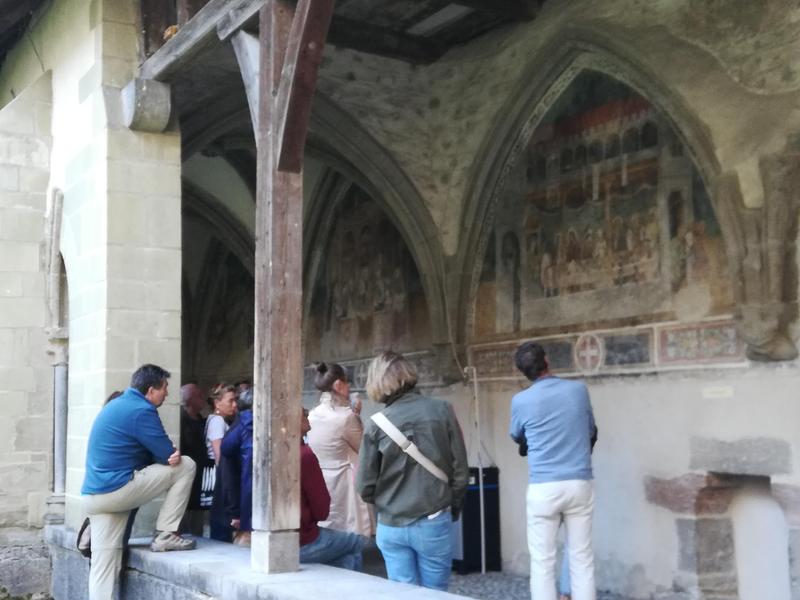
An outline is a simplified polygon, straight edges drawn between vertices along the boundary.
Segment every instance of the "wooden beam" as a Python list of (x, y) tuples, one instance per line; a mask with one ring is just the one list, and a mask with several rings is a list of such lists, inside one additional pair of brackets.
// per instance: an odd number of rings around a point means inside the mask
[(276, 130), (275, 144), (278, 162), (277, 167), (280, 171), (299, 173), (302, 167), (304, 150), (312, 102), (326, 37), (333, 12), (333, 0), (300, 0), (297, 5), (281, 75), (281, 79), (274, 114)]
[(254, 19), (258, 22), (258, 15), (261, 8), (266, 4), (267, 0), (259, 0), (261, 1), (244, 5), (227, 13), (217, 25), (217, 35), (221, 41), (225, 41), (242, 28), (246, 24)]
[(258, 37), (244, 31), (239, 31), (232, 36), (231, 40), (243, 79), (254, 131), (259, 131), (259, 84), (260, 46)]
[[(195, 16), (179, 29), (177, 33), (142, 64), (140, 70), (140, 77), (146, 79), (152, 79), (160, 81), (166, 81), (182, 67), (186, 64), (211, 41), (217, 38), (217, 26), (226, 19), (232, 13), (263, 6), (265, 0), (210, 0)], [(146, 0), (151, 2), (155, 1), (167, 4), (166, 0)]]
[(446, 46), (432, 39), (400, 33), (390, 29), (372, 25), (364, 22), (337, 16), (333, 18), (328, 36), (328, 43), (338, 47), (347, 48), (370, 54), (374, 54), (417, 64), (430, 64), (442, 56), (447, 50)]
[(514, 20), (532, 20), (537, 16), (541, 7), (542, 1), (538, 0), (457, 0), (455, 4), (472, 8), (480, 12), (508, 18)]

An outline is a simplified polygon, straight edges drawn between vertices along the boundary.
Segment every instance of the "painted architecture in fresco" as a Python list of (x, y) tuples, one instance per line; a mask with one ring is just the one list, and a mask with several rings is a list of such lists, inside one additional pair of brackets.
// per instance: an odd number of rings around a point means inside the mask
[(374, 356), (377, 351), (390, 348), (405, 352), (426, 348), (429, 343), (429, 316), (419, 275), (413, 259), (400, 233), (383, 212), (362, 190), (355, 187), (343, 201), (334, 219), (328, 244), (319, 273), (306, 332), (306, 361), (323, 360), (350, 360)]
[[(720, 340), (711, 355), (723, 359), (739, 358), (742, 352), (733, 326), (723, 318), (731, 312), (733, 300), (721, 232), (700, 174), (670, 121), (644, 97), (606, 75), (585, 71), (573, 82), (539, 124), (509, 178), (496, 211), (494, 231), (489, 240), (476, 301), (474, 333), (476, 340), (505, 339), (548, 333), (548, 328), (582, 331), (611, 329), (608, 335), (560, 337), (549, 342), (553, 362), (565, 371), (592, 372), (604, 367), (653, 364), (657, 353), (661, 362), (705, 359), (708, 338)], [(713, 320), (711, 333), (696, 325), (656, 330), (639, 327), (646, 323), (695, 322)]]

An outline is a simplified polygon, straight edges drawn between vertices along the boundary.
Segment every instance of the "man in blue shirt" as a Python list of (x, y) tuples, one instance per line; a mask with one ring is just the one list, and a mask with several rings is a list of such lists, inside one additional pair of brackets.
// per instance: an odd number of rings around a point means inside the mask
[(95, 418), (88, 441), (85, 476), (82, 488), (83, 506), (90, 518), (92, 534), (92, 557), (89, 581), (89, 600), (111, 600), (121, 565), (124, 532), (130, 511), (165, 493), (165, 498), (156, 522), (156, 534), (151, 545), (152, 551), (189, 550), (194, 548), (195, 540), (183, 539), (177, 532), (189, 498), (195, 471), (195, 463), (191, 458), (182, 457), (166, 434), (157, 411), (167, 397), (169, 372), (155, 365), (145, 364), (132, 375), (131, 385), (122, 395), (108, 403)]
[(528, 542), (531, 558), (531, 595), (533, 600), (556, 600), (555, 571), (557, 531), (562, 520), (566, 524), (573, 600), (595, 600), (594, 565), (591, 538), (594, 497), (592, 483), (591, 442), (596, 430), (587, 388), (582, 382), (561, 379), (551, 375), (543, 346), (526, 341), (517, 348), (514, 358), (517, 367), (533, 384), (512, 398), (510, 433), (513, 440), (522, 446), (526, 444), (529, 467), (529, 484), (527, 492)]

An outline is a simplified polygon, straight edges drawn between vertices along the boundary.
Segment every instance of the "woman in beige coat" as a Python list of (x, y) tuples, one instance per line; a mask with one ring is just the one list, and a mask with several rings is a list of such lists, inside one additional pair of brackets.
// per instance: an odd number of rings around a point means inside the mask
[(345, 370), (336, 363), (322, 363), (317, 366), (314, 385), (322, 392), (319, 405), (309, 413), (310, 429), (307, 442), (318, 458), (331, 499), (330, 511), (328, 521), (319, 523), (320, 526), (342, 531), (352, 532), (369, 537), (374, 533), (374, 523), (371, 509), (356, 492), (354, 479), (363, 429), (360, 417), (360, 403), (351, 408), (349, 396), (349, 385)]

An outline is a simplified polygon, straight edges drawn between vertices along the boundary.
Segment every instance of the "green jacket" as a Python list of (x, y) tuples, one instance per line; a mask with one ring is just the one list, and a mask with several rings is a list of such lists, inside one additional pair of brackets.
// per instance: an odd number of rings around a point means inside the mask
[(461, 430), (451, 406), (447, 402), (426, 397), (413, 390), (396, 399), (381, 412), (408, 438), (417, 445), (421, 452), (449, 476), (449, 485), (438, 479), (401, 450), (371, 419), (367, 419), (360, 451), (356, 487), (364, 500), (376, 506), (379, 523), (391, 526), (405, 526), (421, 518), (444, 509), (451, 509), (455, 520), (460, 511), (468, 479), (468, 467), (465, 447)]

